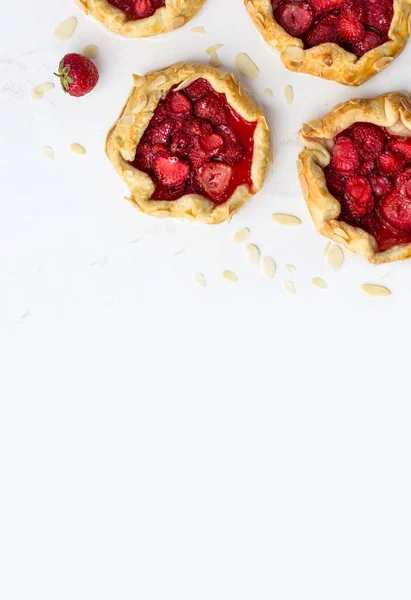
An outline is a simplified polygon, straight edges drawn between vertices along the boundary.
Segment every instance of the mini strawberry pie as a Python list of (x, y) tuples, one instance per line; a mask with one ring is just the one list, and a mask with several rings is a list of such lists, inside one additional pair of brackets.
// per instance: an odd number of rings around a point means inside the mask
[(130, 189), (131, 200), (142, 212), (159, 217), (184, 217), (206, 223), (219, 223), (226, 220), (263, 186), (269, 155), (269, 136), (267, 123), (263, 113), (253, 103), (235, 76), (202, 64), (176, 64), (164, 70), (134, 77), (134, 87), (120, 116), (108, 135), (106, 148), (109, 158)]
[(303, 126), (300, 135), (305, 145), (298, 163), (302, 191), (315, 224), (319, 232), (367, 258), (370, 262), (379, 263), (394, 261), (411, 257), (411, 105), (406, 97), (397, 92), (373, 99), (353, 100), (338, 106), (321, 120), (317, 119)]
[(281, 58), (286, 67), (293, 71), (303, 72), (353, 86), (359, 85), (387, 66), (404, 48), (410, 33), (410, 24), (411, 5), (410, 0), (244, 0), (247, 10), (266, 41), (281, 53)]
[(206, 0), (74, 0), (86, 14), (90, 14), (112, 31), (125, 37), (147, 37), (170, 31), (181, 27), (194, 16)]

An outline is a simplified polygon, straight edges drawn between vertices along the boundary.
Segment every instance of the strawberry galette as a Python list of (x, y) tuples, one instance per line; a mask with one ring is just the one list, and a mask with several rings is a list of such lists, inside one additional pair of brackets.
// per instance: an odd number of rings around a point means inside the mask
[(375, 263), (389, 262), (411, 257), (411, 105), (409, 99), (397, 92), (373, 99), (353, 100), (340, 105), (320, 120), (316, 119), (303, 126), (300, 135), (305, 145), (298, 162), (300, 180), (304, 197), (319, 232)]
[(359, 85), (387, 66), (404, 48), (410, 33), (411, 0), (244, 0), (248, 11), (258, 29), (269, 44), (280, 51), (282, 60), (286, 67), (293, 71), (303, 72), (353, 86)]
[(170, 31), (181, 27), (195, 15), (206, 0), (75, 0), (83, 11), (93, 16), (109, 29), (115, 33), (128, 37), (147, 37)]
[(107, 155), (130, 189), (131, 200), (142, 212), (159, 217), (184, 217), (206, 223), (219, 223), (226, 220), (263, 186), (269, 155), (269, 134), (267, 122), (262, 111), (255, 106), (235, 76), (205, 65), (180, 63), (144, 76), (134, 76), (134, 86), (125, 106), (107, 138)]

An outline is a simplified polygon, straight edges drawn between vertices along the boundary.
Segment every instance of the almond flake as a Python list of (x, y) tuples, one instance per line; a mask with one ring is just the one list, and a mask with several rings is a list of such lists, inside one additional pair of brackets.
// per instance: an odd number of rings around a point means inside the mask
[(374, 63), (374, 68), (376, 71), (380, 71), (384, 69), (386, 67), (393, 61), (393, 57), (383, 57), (379, 59)]
[(56, 40), (61, 41), (65, 41), (71, 38), (77, 26), (77, 19), (74, 17), (70, 17), (59, 25), (55, 30), (53, 35)]
[(285, 269), (291, 274), (292, 274), (296, 271), (296, 267), (294, 265), (288, 264), (286, 266), (285, 264)]
[(284, 289), (291, 294), (295, 295), (296, 293), (296, 289), (294, 284), (290, 281), (287, 281), (283, 283), (283, 285)]
[(289, 46), (284, 52), (285, 57), (289, 60), (293, 62), (301, 62), (304, 60), (305, 56), (305, 52), (302, 48), (293, 46)]
[(149, 90), (154, 90), (156, 89), (166, 82), (166, 77), (163, 75), (161, 75), (155, 79), (149, 86)]
[(282, 226), (296, 226), (301, 225), (301, 220), (297, 217), (291, 215), (283, 214), (273, 214), (271, 217), (272, 220), (278, 224)]
[(219, 68), (222, 64), (217, 54), (218, 53), (212, 53), (210, 56), (210, 58), (209, 62), (212, 67)]
[(259, 261), (260, 257), (260, 252), (258, 248), (255, 244), (248, 244), (246, 247), (246, 253), (247, 261), (252, 265), (257, 265)]
[(198, 285), (202, 287), (207, 287), (206, 279), (205, 278), (203, 274), (196, 274), (195, 276), (195, 280)]
[(238, 280), (238, 278), (236, 274), (230, 270), (225, 270), (224, 272), (223, 270), (222, 276), (225, 280), (231, 283), (236, 283)]
[(141, 113), (144, 108), (146, 107), (147, 103), (148, 100), (146, 95), (144, 93), (140, 98), (138, 102), (135, 107), (131, 110), (131, 114), (134, 115)]
[(236, 65), (241, 74), (247, 77), (255, 78), (259, 75), (259, 70), (255, 63), (251, 59), (247, 54), (243, 53), (238, 53), (235, 58)]
[(186, 88), (187, 87), (194, 81), (197, 79), (198, 79), (198, 75), (193, 75), (188, 78), (184, 80), (176, 87), (174, 91), (179, 91)]
[(294, 97), (294, 94), (292, 86), (288, 85), (287, 85), (284, 90), (284, 94), (285, 100), (287, 105), (291, 105), (293, 101)]
[(197, 26), (199, 27), (195, 27), (191, 28), (191, 32), (202, 34), (205, 34), (205, 28), (201, 26)]
[(179, 16), (173, 19), (169, 22), (166, 31), (169, 32), (179, 28), (184, 25), (185, 21), (184, 17)]
[(365, 284), (361, 286), (361, 290), (367, 294), (368, 295), (374, 297), (380, 297), (387, 296), (391, 295), (391, 291), (387, 288), (383, 286), (372, 284)]
[(81, 145), (77, 143), (73, 143), (72, 145), (71, 143), (70, 149), (72, 152), (81, 155), (85, 155), (86, 153), (86, 149)]
[(248, 238), (250, 234), (250, 230), (247, 228), (243, 228), (235, 233), (233, 237), (233, 241), (236, 243), (240, 243), (244, 241)]
[(117, 125), (120, 126), (130, 126), (134, 124), (135, 120), (135, 115), (124, 115), (118, 120)]
[(267, 256), (264, 256), (261, 260), (261, 269), (262, 273), (266, 278), (270, 279), (274, 279), (276, 271), (276, 265), (274, 261), (271, 257)]
[(45, 146), (43, 146), (42, 149), (44, 156), (45, 156), (51, 160), (54, 160), (54, 153), (51, 147)]
[(214, 44), (207, 48), (206, 53), (210, 56), (215, 53), (222, 47), (223, 47), (223, 44)]
[(267, 87), (264, 91), (265, 94), (272, 97), (273, 95), (273, 93), (272, 89), (268, 88)]
[(319, 289), (324, 290), (328, 288), (328, 286), (326, 282), (323, 279), (319, 278), (313, 278), (312, 281), (312, 285), (318, 288)]
[(344, 255), (343, 251), (340, 247), (336, 245), (332, 245), (327, 255), (327, 260), (328, 264), (334, 271), (338, 271), (344, 263)]
[(90, 59), (94, 59), (97, 57), (98, 53), (98, 49), (96, 45), (91, 44), (84, 47), (82, 51), (82, 54), (86, 57)]
[(35, 99), (39, 99), (43, 97), (44, 93), (45, 93), (54, 89), (56, 84), (52, 83), (43, 83), (33, 88), (32, 93), (32, 98)]
[(325, 256), (327, 256), (331, 246), (331, 243), (332, 242), (328, 241), (324, 249), (323, 254)]

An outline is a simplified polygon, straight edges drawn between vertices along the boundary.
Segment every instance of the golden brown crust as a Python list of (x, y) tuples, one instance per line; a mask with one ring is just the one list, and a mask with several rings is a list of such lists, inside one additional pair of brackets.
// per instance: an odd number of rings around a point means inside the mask
[(87, 14), (91, 15), (114, 33), (127, 37), (139, 38), (152, 36), (168, 32), (181, 27), (194, 16), (206, 0), (166, 0), (165, 7), (158, 9), (153, 16), (144, 19), (134, 20), (128, 20), (124, 12), (116, 8), (106, 0), (75, 0), (76, 4)]
[[(144, 213), (159, 217), (171, 217), (186, 218), (210, 224), (216, 224), (228, 220), (249, 198), (260, 190), (264, 182), (270, 152), (269, 129), (263, 112), (258, 109), (246, 93), (236, 76), (203, 64), (195, 63), (190, 64), (178, 63), (163, 70), (155, 71), (144, 76), (134, 75), (134, 86), (118, 119), (107, 135), (106, 152), (117, 171), (129, 187), (131, 195), (128, 199)], [(216, 91), (225, 94), (228, 102), (239, 115), (248, 121), (257, 122), (254, 138), (254, 150), (251, 174), (253, 191), (246, 185), (238, 186), (230, 198), (222, 204), (216, 205), (202, 195), (194, 194), (186, 195), (175, 201), (160, 201), (150, 200), (154, 190), (153, 181), (147, 174), (131, 166), (129, 162), (134, 160), (137, 145), (147, 127), (160, 100), (164, 98), (173, 86), (182, 89), (200, 77), (208, 80)]]
[(341, 206), (337, 199), (332, 196), (327, 187), (323, 170), (330, 162), (330, 148), (336, 135), (358, 121), (369, 122), (384, 127), (393, 134), (404, 136), (411, 136), (411, 103), (407, 97), (399, 93), (391, 93), (372, 99), (354, 99), (336, 106), (332, 111), (321, 119), (316, 119), (304, 125), (299, 134), (306, 148), (299, 154), (298, 169), (302, 192), (316, 227), (319, 232), (334, 241), (365, 257), (368, 261), (377, 264), (405, 259), (411, 257), (411, 244), (398, 245), (384, 252), (378, 252), (376, 239), (362, 229), (337, 220), (341, 213)]
[(256, 26), (268, 44), (279, 51), (283, 64), (291, 71), (301, 72), (336, 81), (345, 85), (358, 86), (388, 66), (403, 50), (411, 33), (411, 0), (394, 0), (394, 15), (389, 32), (389, 41), (370, 51), (360, 58), (333, 43), (327, 43), (305, 50), (301, 40), (290, 35), (275, 21), (272, 8), (271, 0), (244, 0), (247, 10)]

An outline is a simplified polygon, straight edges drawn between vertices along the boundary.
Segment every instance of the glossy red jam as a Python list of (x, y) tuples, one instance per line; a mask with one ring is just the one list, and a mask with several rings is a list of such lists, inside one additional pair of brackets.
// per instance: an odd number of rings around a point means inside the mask
[(341, 204), (341, 213), (339, 220), (360, 228), (373, 235), (377, 242), (379, 251), (384, 251), (396, 245), (411, 242), (411, 137), (401, 137), (390, 134), (386, 129), (369, 123), (358, 122), (335, 137), (331, 156), (331, 162), (324, 171), (328, 189)]
[(247, 184), (252, 191), (251, 171), (254, 147), (254, 135), (256, 123), (247, 121), (237, 114), (228, 103), (225, 95), (215, 91), (205, 79), (200, 78), (184, 89), (179, 91), (172, 89), (164, 100), (160, 102), (155, 111), (148, 127), (137, 146), (135, 159), (131, 165), (150, 175), (155, 185), (155, 190), (152, 196), (153, 200), (175, 200), (187, 194), (200, 194), (217, 204), (225, 202), (239, 185)]
[(151, 17), (160, 8), (165, 7), (165, 0), (108, 0), (111, 5), (124, 12), (129, 20), (136, 20)]
[(394, 13), (393, 0), (271, 0), (276, 21), (288, 34), (303, 40), (306, 49), (326, 43), (335, 43), (359, 57), (386, 42)]

